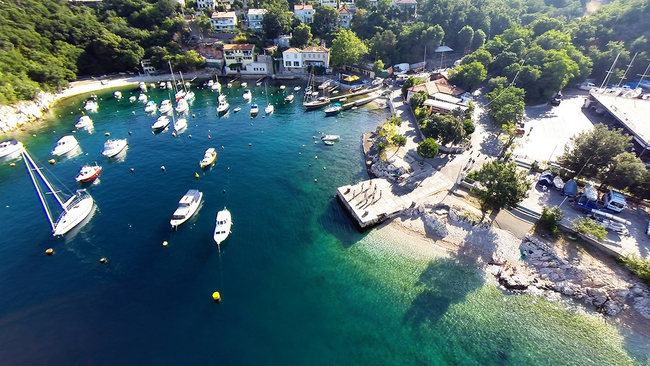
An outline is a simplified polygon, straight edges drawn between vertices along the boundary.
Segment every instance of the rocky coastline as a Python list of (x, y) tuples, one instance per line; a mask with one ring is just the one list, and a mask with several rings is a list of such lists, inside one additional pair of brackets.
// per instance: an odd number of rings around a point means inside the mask
[(33, 101), (23, 101), (10, 105), (0, 106), (0, 133), (5, 133), (17, 129), (26, 124), (37, 120), (43, 118), (45, 112), (49, 110), (55, 103), (58, 99), (55, 94), (39, 92)]

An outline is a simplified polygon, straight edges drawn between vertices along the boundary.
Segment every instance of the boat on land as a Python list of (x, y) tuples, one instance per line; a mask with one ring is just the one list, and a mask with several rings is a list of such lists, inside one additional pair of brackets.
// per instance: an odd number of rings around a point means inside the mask
[(220, 95), (219, 98), (219, 104), (216, 109), (219, 116), (225, 113), (229, 110), (230, 106), (226, 99), (227, 98), (223, 95)]
[(161, 116), (157, 118), (157, 120), (151, 126), (153, 130), (159, 131), (164, 129), (168, 127), (170, 123), (169, 117), (165, 116)]
[(336, 141), (340, 139), (340, 136), (338, 135), (326, 134), (321, 137), (321, 140), (326, 141)]
[(91, 181), (95, 179), (100, 175), (103, 168), (96, 164), (94, 165), (86, 165), (82, 166), (78, 174), (75, 178), (76, 181), (82, 183), (86, 183)]
[(252, 98), (252, 94), (250, 90), (248, 89), (246, 89), (243, 94), (242, 97), (247, 100), (250, 101)]
[(85, 115), (84, 115), (79, 118), (77, 123), (75, 125), (76, 128), (85, 128), (89, 127), (93, 125), (93, 121), (89, 116)]
[(329, 79), (327, 80), (318, 86), (318, 90), (319, 89), (323, 90), (327, 88), (331, 85), (332, 81), (333, 80)]
[(7, 140), (0, 143), (0, 158), (2, 158), (13, 155), (20, 151), (23, 147), (22, 143), (14, 139), (10, 139), (12, 140)]
[(125, 149), (128, 144), (127, 139), (110, 139), (105, 142), (103, 152), (102, 150), (102, 155), (106, 156), (106, 157), (110, 158), (115, 156)]
[[(83, 221), (92, 213), (95, 206), (93, 198), (84, 190), (77, 190), (71, 197), (64, 201), (58, 190), (54, 189), (27, 151), (23, 147), (22, 154), (31, 179), (34, 185), (51, 227), (53, 236), (57, 236), (64, 235)], [(55, 223), (51, 210), (45, 199), (45, 193), (51, 194), (62, 211)], [(43, 192), (40, 186), (35, 180), (37, 175), (50, 192)]]
[(257, 104), (252, 104), (251, 107), (250, 112), (251, 116), (256, 116), (259, 112), (259, 108)]
[(201, 168), (205, 168), (213, 164), (215, 161), (217, 157), (217, 153), (215, 149), (216, 148), (208, 148), (204, 154), (204, 156), (200, 163)]
[(74, 136), (70, 135), (67, 135), (60, 138), (57, 142), (57, 144), (51, 152), (52, 155), (59, 156), (63, 155), (68, 153), (78, 146), (79, 146), (78, 142)]
[(176, 228), (183, 223), (192, 217), (198, 210), (202, 201), (203, 193), (199, 191), (194, 189), (190, 189), (179, 201), (179, 207), (174, 211), (171, 221), (170, 219), (170, 224), (172, 228)]
[(95, 100), (89, 99), (91, 100), (87, 100), (84, 104), (84, 109), (88, 111), (97, 111), (98, 109), (98, 104)]
[(163, 100), (158, 108), (161, 114), (165, 114), (169, 113), (172, 109), (173, 107), (170, 100), (168, 98), (167, 100)]
[(157, 107), (156, 103), (153, 101), (149, 101), (145, 104), (144, 111), (147, 113), (155, 113), (158, 108)]
[(216, 217), (215, 228), (213, 238), (215, 242), (219, 245), (228, 237), (232, 224), (231, 217), (231, 213), (224, 206), (224, 209), (218, 212)]
[(325, 115), (328, 116), (332, 116), (337, 114), (341, 112), (342, 108), (341, 104), (339, 103), (334, 103), (333, 105), (324, 109)]

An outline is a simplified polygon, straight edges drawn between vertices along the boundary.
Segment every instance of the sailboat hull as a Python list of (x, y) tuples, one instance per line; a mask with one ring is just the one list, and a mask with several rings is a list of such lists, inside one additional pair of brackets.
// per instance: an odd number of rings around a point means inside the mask
[(94, 206), (94, 201), (91, 195), (80, 193), (84, 191), (78, 191), (77, 194), (68, 199), (65, 203), (66, 210), (62, 213), (54, 226), (53, 236), (60, 236), (65, 234), (78, 225), (92, 213)]

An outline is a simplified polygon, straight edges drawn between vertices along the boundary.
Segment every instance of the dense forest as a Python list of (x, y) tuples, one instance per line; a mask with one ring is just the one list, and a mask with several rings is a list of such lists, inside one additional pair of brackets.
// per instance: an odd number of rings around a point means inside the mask
[[(492, 77), (502, 77), (526, 91), (526, 101), (542, 100), (563, 87), (591, 76), (601, 81), (618, 54), (617, 69), (612, 78), (620, 78), (628, 64), (635, 58), (627, 79), (643, 74), (649, 61), (648, 31), (640, 26), (650, 10), (650, 0), (618, 0), (602, 6), (587, 16), (588, 10), (598, 7), (583, 0), (420, 0), (416, 12), (391, 8), (391, 0), (378, 0), (375, 6), (369, 0), (355, 0), (356, 10), (350, 28), (363, 44), (360, 61), (381, 61), (381, 66), (404, 62), (414, 63), (423, 59), (425, 47), (429, 51), (444, 43), (467, 56), (462, 74), (456, 73), (457, 81), (469, 89), (486, 72)], [(77, 3), (64, 0), (10, 0), (0, 4), (0, 103), (5, 104), (34, 97), (39, 90), (56, 91), (81, 76), (138, 71), (141, 58), (151, 58), (155, 66), (164, 67), (169, 60), (175, 69), (185, 70), (201, 67), (203, 61), (184, 43), (190, 36), (190, 23), (181, 14), (194, 14), (196, 3), (189, 0), (185, 9), (172, 0), (108, 0), (91, 4)], [(295, 0), (258, 0), (247, 3), (251, 6), (269, 9), (264, 21), (264, 35), (260, 36), (241, 27), (235, 41), (264, 44), (279, 34), (294, 34), (294, 45), (321, 44), (331, 47), (340, 31), (337, 11), (312, 0), (316, 11), (312, 25), (303, 24), (289, 12)], [(208, 10), (194, 19), (194, 28), (208, 32)], [(235, 0), (234, 9), (243, 9), (243, 3)]]

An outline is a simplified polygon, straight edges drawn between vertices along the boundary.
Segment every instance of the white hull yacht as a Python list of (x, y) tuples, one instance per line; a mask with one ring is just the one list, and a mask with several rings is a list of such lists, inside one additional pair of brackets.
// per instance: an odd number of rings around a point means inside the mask
[(192, 217), (198, 210), (200, 206), (203, 197), (203, 193), (197, 190), (191, 189), (180, 199), (178, 207), (173, 214), (170, 224), (172, 228), (176, 228), (183, 223)]
[(224, 206), (224, 209), (218, 212), (216, 218), (215, 228), (213, 238), (218, 245), (226, 239), (229, 235), (232, 224), (231, 218), (231, 214)]

